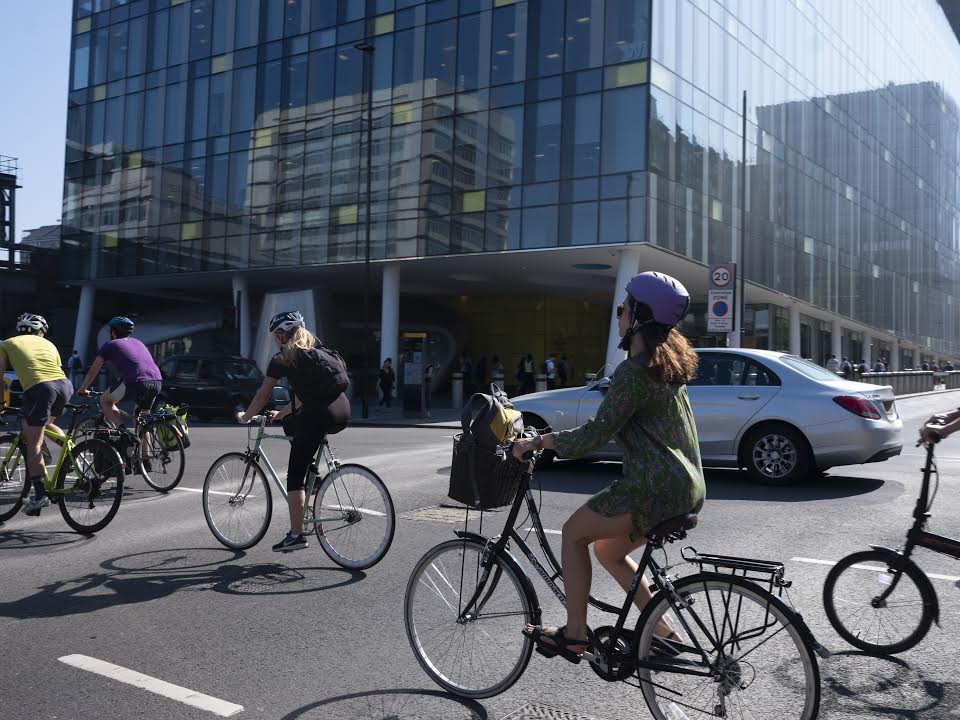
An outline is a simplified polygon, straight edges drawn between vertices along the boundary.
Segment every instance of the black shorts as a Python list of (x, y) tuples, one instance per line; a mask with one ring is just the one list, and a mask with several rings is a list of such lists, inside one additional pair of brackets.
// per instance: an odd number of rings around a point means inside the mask
[(48, 424), (52, 418), (61, 414), (66, 404), (74, 392), (73, 387), (68, 379), (61, 379), (42, 382), (32, 386), (21, 395), (21, 416), (28, 426), (42, 427)]
[(128, 380), (119, 382), (109, 388), (107, 392), (116, 404), (125, 399), (133, 400), (136, 407), (142, 410), (150, 410), (155, 399), (162, 389), (162, 380)]

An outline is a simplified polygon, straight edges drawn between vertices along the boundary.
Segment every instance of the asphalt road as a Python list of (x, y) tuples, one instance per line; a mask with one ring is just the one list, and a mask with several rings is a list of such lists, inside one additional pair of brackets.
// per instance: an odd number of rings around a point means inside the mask
[[(191, 719), (217, 715), (57, 660), (80, 654), (243, 707), (237, 718), (397, 718), (595, 718), (601, 720), (650, 717), (638, 690), (602, 682), (589, 669), (535, 655), (525, 676), (506, 694), (480, 702), (459, 701), (440, 692), (415, 662), (404, 633), (402, 603), (406, 579), (420, 555), (451, 534), (462, 514), (411, 512), (445, 503), (452, 430), (412, 428), (351, 428), (334, 439), (339, 457), (369, 464), (387, 481), (400, 515), (395, 540), (386, 560), (362, 574), (339, 570), (313, 542), (308, 550), (288, 555), (272, 554), (270, 547), (285, 531), (284, 505), (276, 503), (273, 523), (264, 541), (244, 555), (219, 547), (204, 522), (199, 491), (205, 471), (219, 454), (245, 446), (244, 428), (194, 427), (182, 488), (160, 497), (134, 476), (114, 523), (93, 539), (70, 533), (57, 512), (46, 511), (37, 519), (18, 516), (0, 528), (0, 640), (5, 662), (0, 678), (0, 718)], [(956, 639), (959, 627), (956, 580), (934, 579), (942, 608), (942, 628), (935, 627), (921, 646), (895, 659), (872, 659), (851, 650), (832, 632), (822, 610), (820, 592), (828, 567), (791, 558), (831, 561), (873, 543), (897, 546), (906, 531), (919, 485), (922, 454), (909, 443), (901, 457), (879, 464), (839, 469), (793, 488), (754, 487), (741, 472), (709, 471), (708, 498), (699, 526), (686, 541), (698, 550), (785, 560), (794, 585), (789, 594), (820, 641), (836, 653), (821, 663), (824, 694), (821, 718), (955, 718), (960, 716), (960, 655)], [(617, 463), (563, 464), (538, 475), (544, 488), (542, 514), (546, 528), (559, 529), (570, 512), (619, 473)], [(960, 475), (960, 439), (941, 445), (942, 484), (931, 529), (945, 535), (960, 536), (960, 494), (953, 488)], [(899, 405), (909, 431), (932, 412), (960, 405), (960, 392), (902, 400)], [(960, 577), (960, 563), (920, 550), (916, 559), (926, 572)], [(623, 598), (600, 569), (595, 574), (595, 594), (614, 602)], [(562, 619), (559, 606), (538, 583), (547, 621)], [(279, 440), (268, 446), (277, 465), (285, 466), (285, 445)], [(488, 532), (499, 517), (486, 515)]]

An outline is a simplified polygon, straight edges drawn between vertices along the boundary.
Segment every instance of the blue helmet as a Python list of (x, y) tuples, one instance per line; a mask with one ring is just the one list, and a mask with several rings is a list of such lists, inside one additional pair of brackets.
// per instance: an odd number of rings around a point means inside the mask
[(109, 321), (108, 326), (120, 336), (123, 337), (130, 335), (134, 328), (134, 322), (126, 316), (115, 316)]

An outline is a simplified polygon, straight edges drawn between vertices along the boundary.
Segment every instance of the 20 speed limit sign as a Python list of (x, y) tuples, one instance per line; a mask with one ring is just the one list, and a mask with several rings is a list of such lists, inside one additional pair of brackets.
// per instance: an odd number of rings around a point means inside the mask
[(717, 288), (726, 288), (733, 281), (733, 274), (729, 268), (725, 266), (720, 266), (712, 268), (711, 272), (711, 280), (713, 285)]

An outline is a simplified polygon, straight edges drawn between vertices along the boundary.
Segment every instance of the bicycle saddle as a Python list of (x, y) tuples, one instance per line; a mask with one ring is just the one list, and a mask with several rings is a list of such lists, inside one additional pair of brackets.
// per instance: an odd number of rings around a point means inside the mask
[(667, 519), (662, 522), (649, 531), (648, 538), (668, 538), (673, 534), (692, 529), (697, 526), (698, 516), (696, 513), (690, 513)]

